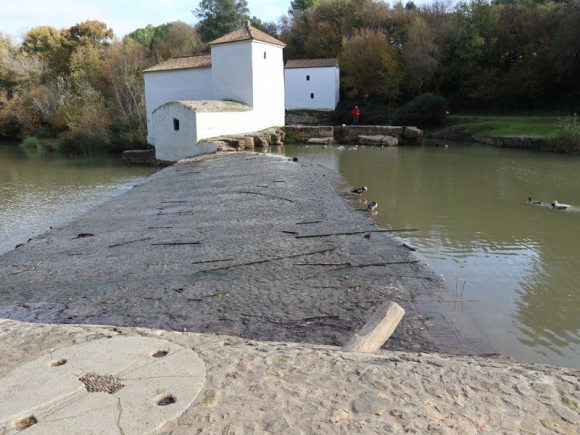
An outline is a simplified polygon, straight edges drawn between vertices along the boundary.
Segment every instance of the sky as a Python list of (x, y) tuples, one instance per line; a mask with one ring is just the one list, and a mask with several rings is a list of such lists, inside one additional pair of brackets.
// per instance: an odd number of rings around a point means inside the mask
[[(136, 29), (150, 24), (157, 25), (174, 21), (182, 21), (192, 25), (198, 20), (191, 11), (198, 6), (199, 0), (16, 0), (0, 0), (0, 32), (11, 37), (17, 42), (31, 28), (42, 25), (49, 25), (59, 29), (70, 27), (75, 24), (89, 19), (102, 21), (112, 28), (116, 36), (121, 37)], [(286, 14), (291, 0), (247, 0), (251, 15), (258, 17), (263, 21), (276, 21), (281, 16)]]

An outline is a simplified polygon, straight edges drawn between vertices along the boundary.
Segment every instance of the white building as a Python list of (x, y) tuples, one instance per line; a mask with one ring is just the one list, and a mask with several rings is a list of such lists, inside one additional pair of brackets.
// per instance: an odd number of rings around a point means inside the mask
[(287, 60), (285, 67), (285, 106), (286, 110), (302, 109), (325, 110), (334, 110), (339, 101), (339, 93), (340, 85), (339, 68), (337, 59), (333, 58), (329, 59), (311, 59)]
[(245, 133), (284, 125), (284, 78), (283, 53), (284, 43), (253, 27), (248, 23), (244, 27), (210, 42), (211, 55), (194, 56), (169, 59), (144, 71), (148, 142), (155, 146), (157, 159), (171, 161), (213, 150), (212, 146), (203, 143), (202, 139), (221, 135)]

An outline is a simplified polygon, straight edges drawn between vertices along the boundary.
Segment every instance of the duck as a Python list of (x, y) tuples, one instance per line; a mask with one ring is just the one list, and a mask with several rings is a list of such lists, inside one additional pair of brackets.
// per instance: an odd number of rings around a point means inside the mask
[(367, 202), (367, 210), (369, 211), (373, 211), (377, 209), (378, 205), (378, 203), (374, 201), (370, 202)]
[(558, 203), (557, 199), (556, 201), (555, 199), (554, 202), (552, 202), (551, 206), (553, 209), (562, 210), (568, 209), (570, 206), (571, 205)]
[(366, 186), (361, 186), (363, 187), (353, 188), (351, 191), (351, 193), (354, 193), (359, 195), (367, 191), (368, 190)]
[(540, 200), (532, 200), (532, 198), (530, 197), (528, 197), (528, 204), (537, 205), (542, 205), (542, 201)]

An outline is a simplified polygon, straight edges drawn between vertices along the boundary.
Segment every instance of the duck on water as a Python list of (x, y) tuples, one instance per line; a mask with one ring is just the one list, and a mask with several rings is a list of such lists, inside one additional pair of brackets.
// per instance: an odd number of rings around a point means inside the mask
[(570, 206), (571, 205), (559, 203), (557, 202), (559, 201), (555, 200), (551, 203), (551, 206), (553, 209), (562, 210), (568, 209)]

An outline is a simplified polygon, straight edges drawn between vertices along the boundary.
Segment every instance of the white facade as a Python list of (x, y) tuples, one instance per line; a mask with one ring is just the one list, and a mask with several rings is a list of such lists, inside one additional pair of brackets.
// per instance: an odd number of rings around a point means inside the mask
[(212, 99), (212, 67), (166, 71), (157, 71), (144, 74), (145, 88), (146, 113), (148, 130), (147, 135), (147, 140), (149, 144), (154, 144), (152, 129), (152, 113), (158, 107), (170, 101), (179, 100), (197, 100)]
[[(204, 139), (223, 135), (248, 133), (285, 124), (283, 46), (251, 39), (211, 45), (211, 67), (182, 69), (163, 71), (145, 71), (145, 90), (147, 114), (148, 142), (155, 146), (157, 159), (173, 161), (205, 152), (211, 152), (206, 143), (199, 143)], [(176, 121), (179, 129), (174, 129)]]
[(247, 125), (251, 123), (255, 115), (249, 106), (236, 102), (214, 101), (172, 101), (162, 105), (153, 111), (152, 118), (152, 134), (156, 149), (156, 156), (159, 160), (174, 161), (187, 157), (217, 151), (217, 145), (202, 141), (204, 139), (223, 135), (232, 134), (232, 130), (241, 133), (254, 130), (247, 130)]
[(254, 127), (254, 131), (268, 128), (272, 126), (283, 126), (285, 122), (284, 91), (284, 74), (283, 51), (281, 47), (272, 45), (257, 41), (254, 41), (252, 54), (253, 64), (253, 107), (256, 112), (256, 117)]
[(318, 110), (334, 110), (339, 101), (340, 78), (338, 65), (330, 67), (285, 68), (285, 108), (288, 110), (305, 109)]

